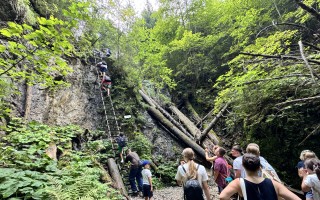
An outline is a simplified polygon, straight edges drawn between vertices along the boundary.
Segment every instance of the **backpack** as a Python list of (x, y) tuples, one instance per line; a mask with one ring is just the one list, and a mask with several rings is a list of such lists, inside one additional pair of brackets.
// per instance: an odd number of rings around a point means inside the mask
[(117, 140), (118, 145), (121, 147), (125, 147), (126, 145), (126, 139), (123, 135), (123, 137), (119, 136)]
[[(202, 187), (197, 179), (188, 179), (183, 186), (184, 194), (184, 199), (187, 200), (204, 200), (203, 195)], [(186, 174), (188, 174), (187, 173), (184, 167), (182, 165), (182, 168)], [(199, 165), (197, 166), (197, 170), (198, 172)]]
[(263, 178), (268, 178), (272, 180), (276, 181), (280, 183), (282, 183), (282, 182), (276, 173), (270, 170), (262, 169), (261, 170), (261, 174)]
[(270, 178), (268, 179), (274, 180), (280, 183), (282, 183), (282, 182), (278, 176), (277, 174), (269, 163), (265, 160), (264, 159), (261, 163), (261, 177), (266, 178)]

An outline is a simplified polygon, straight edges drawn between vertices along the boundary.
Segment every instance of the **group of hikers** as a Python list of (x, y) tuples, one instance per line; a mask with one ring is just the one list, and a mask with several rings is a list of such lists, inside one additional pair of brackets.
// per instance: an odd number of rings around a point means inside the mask
[[(118, 145), (119, 155), (121, 159), (120, 163), (126, 163), (130, 162), (129, 180), (133, 196), (134, 195), (138, 195), (145, 198), (145, 200), (150, 200), (153, 196), (152, 173), (151, 175), (150, 166), (151, 162), (148, 160), (141, 160), (139, 156), (136, 152), (131, 151), (131, 149), (127, 148), (125, 152), (126, 154), (125, 160), (123, 157), (124, 149), (127, 145), (127, 140), (124, 134), (120, 133), (118, 137), (117, 136), (116, 141)], [(138, 184), (138, 188), (136, 184), (136, 182)]]
[[(232, 165), (229, 165), (226, 159), (226, 150), (222, 147), (215, 145), (212, 149), (214, 156), (209, 157), (209, 149), (205, 149), (206, 160), (212, 162), (212, 180), (216, 183), (219, 195), (219, 199), (224, 200), (234, 199), (255, 200), (277, 200), (278, 198), (288, 200), (296, 200), (300, 199), (297, 195), (292, 192), (282, 183), (273, 167), (268, 162), (264, 157), (260, 156), (260, 147), (255, 143), (250, 143), (246, 148), (244, 155), (242, 149), (239, 145), (233, 146), (230, 153), (234, 159)], [(183, 196), (184, 200), (211, 200), (208, 182), (209, 176), (204, 166), (195, 162), (195, 152), (190, 148), (185, 148), (182, 153), (183, 158), (180, 161), (175, 178), (177, 184), (183, 187)], [(130, 162), (129, 180), (133, 194), (142, 196), (147, 200), (153, 197), (152, 175), (150, 169), (150, 161), (140, 159), (137, 153), (127, 149), (125, 161), (122, 156), (123, 150), (120, 146), (120, 139), (118, 140), (120, 157), (122, 162)], [(309, 150), (303, 150), (300, 156), (301, 161), (297, 164), (298, 174), (301, 179), (301, 189), (305, 194), (306, 200), (320, 200), (320, 162), (315, 153)]]
[[(242, 148), (238, 145), (233, 146), (231, 152), (232, 157), (234, 157), (233, 166), (230, 166), (225, 158), (226, 150), (218, 145), (213, 147), (214, 157), (209, 157), (208, 153), (209, 149), (205, 149), (206, 161), (213, 161), (213, 179), (218, 187), (219, 199), (224, 200), (234, 199), (257, 200), (277, 200), (280, 196), (280, 199), (296, 200), (301, 199), (285, 187), (279, 178), (273, 167), (268, 163), (266, 159), (260, 156), (260, 150), (258, 145), (254, 143), (250, 143), (246, 149), (246, 153), (242, 155)], [(208, 184), (208, 175), (203, 166), (194, 162), (195, 154), (191, 148), (187, 148), (182, 151), (183, 159), (179, 167), (175, 178), (179, 185), (183, 185), (184, 191), (184, 200), (207, 200), (211, 199)], [(307, 200), (320, 200), (320, 162), (313, 151), (307, 150), (303, 150), (300, 156), (301, 161), (297, 164), (298, 174), (302, 178), (301, 187), (302, 191), (305, 192), (305, 196)], [(198, 184), (193, 181), (197, 180)]]
[[(110, 75), (108, 69), (107, 63), (105, 62), (98, 62), (96, 65), (96, 66), (99, 70), (99, 76), (101, 80), (100, 85), (101, 85), (101, 89), (105, 90), (107, 92), (107, 96), (111, 95), (110, 94), (110, 90), (112, 82), (111, 81)], [(110, 57), (111, 53), (110, 49), (107, 48), (106, 51), (105, 55), (106, 57)], [(100, 52), (99, 50), (99, 54), (103, 54)], [(104, 57), (102, 56), (100, 55), (100, 57)]]

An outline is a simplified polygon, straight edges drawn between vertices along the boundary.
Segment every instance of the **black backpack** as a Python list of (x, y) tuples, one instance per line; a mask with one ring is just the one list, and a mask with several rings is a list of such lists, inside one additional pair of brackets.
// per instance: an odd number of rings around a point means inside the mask
[(121, 137), (120, 135), (117, 139), (117, 142), (120, 147), (125, 147), (126, 145), (126, 140), (125, 136)]
[[(184, 199), (187, 200), (204, 200), (203, 195), (203, 191), (201, 187), (201, 185), (197, 179), (188, 179), (185, 183), (183, 187), (184, 191)], [(183, 169), (186, 174), (188, 174), (187, 173), (184, 167), (182, 166)], [(199, 165), (197, 166), (197, 170), (198, 172)]]

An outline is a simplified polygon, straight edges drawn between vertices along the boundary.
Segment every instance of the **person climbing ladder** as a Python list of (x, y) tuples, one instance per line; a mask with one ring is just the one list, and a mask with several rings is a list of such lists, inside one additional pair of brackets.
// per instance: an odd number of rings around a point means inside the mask
[(119, 133), (121, 134), (116, 138), (117, 145), (118, 143), (118, 148), (121, 160), (121, 164), (122, 163), (124, 162), (123, 157), (123, 150), (126, 145), (127, 140), (125, 136), (124, 137), (123, 133)]
[(110, 94), (110, 92), (111, 84), (112, 84), (110, 76), (106, 75), (103, 75), (101, 83), (101, 88), (105, 90), (106, 92), (107, 90), (107, 96), (111, 95)]
[(98, 62), (96, 66), (99, 68), (100, 73), (100, 77), (101, 76), (107, 75), (106, 74), (108, 67), (106, 63), (104, 62), (99, 62), (99, 64)]

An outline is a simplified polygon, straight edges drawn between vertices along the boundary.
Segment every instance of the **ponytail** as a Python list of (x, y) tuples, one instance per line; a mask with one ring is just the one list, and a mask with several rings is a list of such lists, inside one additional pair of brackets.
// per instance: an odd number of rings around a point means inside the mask
[(197, 172), (196, 165), (194, 161), (195, 156), (194, 155), (194, 151), (190, 148), (185, 148), (182, 153), (184, 157), (185, 161), (189, 162), (188, 163), (188, 174), (187, 172), (188, 179), (196, 179), (197, 177)]
[(188, 175), (188, 179), (196, 179), (197, 177), (197, 171), (195, 162), (192, 160), (191, 161), (190, 159), (188, 169), (189, 171)]

